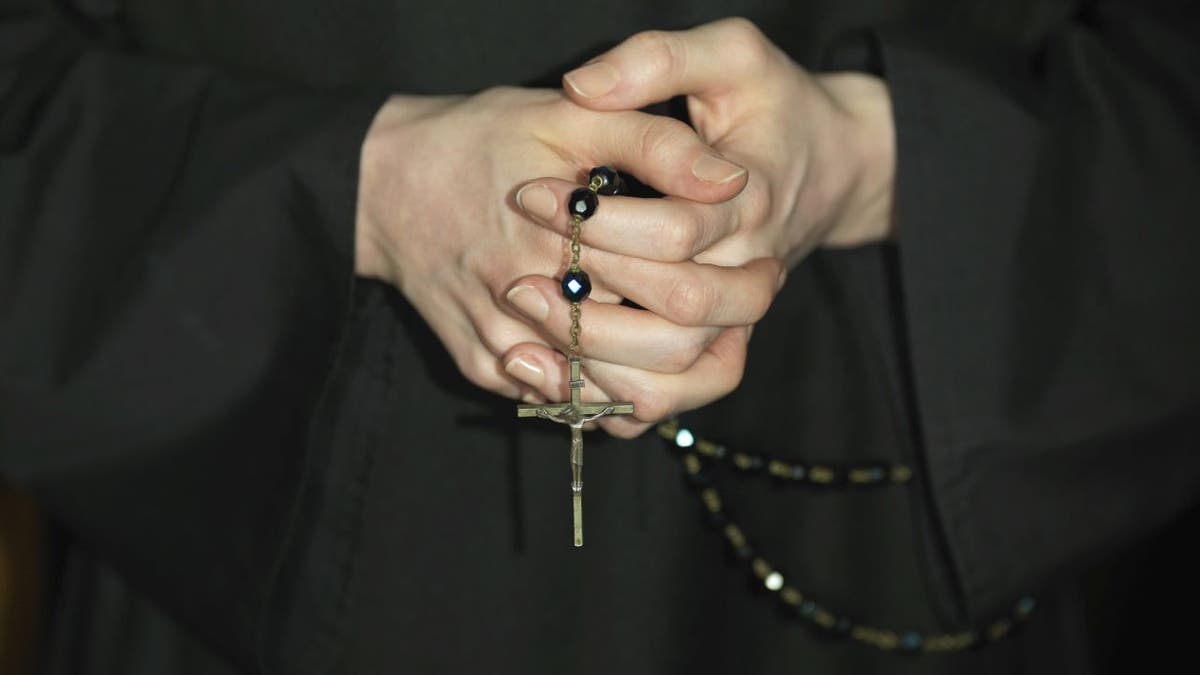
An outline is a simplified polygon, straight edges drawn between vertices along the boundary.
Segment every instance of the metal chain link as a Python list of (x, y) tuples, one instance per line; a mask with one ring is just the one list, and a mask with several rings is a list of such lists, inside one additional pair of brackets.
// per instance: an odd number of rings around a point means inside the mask
[[(581, 226), (583, 221), (582, 216), (574, 215), (572, 219), (570, 248), (571, 254), (570, 271), (579, 271)], [(572, 302), (571, 307), (571, 324), (570, 333), (571, 341), (569, 350), (570, 356), (578, 356), (580, 349), (579, 343), (581, 316), (581, 307), (579, 302)]]

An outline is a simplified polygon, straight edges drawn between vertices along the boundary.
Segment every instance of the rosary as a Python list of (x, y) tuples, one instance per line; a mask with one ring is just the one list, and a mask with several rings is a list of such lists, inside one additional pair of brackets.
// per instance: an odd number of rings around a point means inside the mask
[(627, 402), (582, 403), (581, 392), (584, 385), (579, 345), (581, 305), (591, 291), (590, 278), (580, 267), (580, 234), (583, 221), (592, 216), (598, 207), (598, 195), (616, 195), (622, 190), (622, 182), (618, 173), (609, 166), (595, 167), (589, 172), (589, 186), (574, 190), (568, 198), (568, 211), (571, 215), (570, 265), (561, 282), (562, 294), (571, 304), (570, 344), (566, 355), (569, 366), (570, 402), (541, 405), (522, 404), (517, 407), (518, 417), (538, 417), (569, 426), (571, 430), (570, 461), (572, 480), (571, 485), (573, 502), (574, 546), (581, 547), (583, 543), (582, 504), (583, 424), (604, 416), (633, 414), (634, 404)]
[[(776, 481), (824, 486), (867, 487), (888, 483), (905, 484), (913, 477), (909, 466), (874, 463), (840, 468), (832, 464), (807, 465), (751, 453), (730, 451), (725, 446), (697, 437), (676, 420), (659, 423), (658, 434), (681, 452), (686, 479), (698, 492), (709, 521), (726, 539), (736, 560), (747, 562), (754, 578), (779, 600), (787, 614), (810, 624), (822, 635), (832, 637), (846, 636), (859, 643), (887, 651), (903, 653), (957, 652), (999, 640), (1028, 619), (1037, 603), (1031, 596), (1022, 596), (1007, 615), (998, 617), (981, 628), (970, 628), (954, 633), (925, 633), (874, 627), (842, 616), (821, 605), (784, 580), (784, 575), (751, 546), (744, 531), (731, 520), (716, 489), (710, 484), (704, 463), (728, 459), (740, 473), (750, 474), (764, 471)], [(569, 365), (570, 402), (518, 406), (518, 417), (538, 417), (571, 427), (570, 461), (571, 465), (575, 547), (582, 547), (582, 431), (585, 423), (607, 415), (633, 413), (634, 405), (628, 402), (583, 403), (580, 395), (584, 385), (579, 346), (581, 305), (591, 291), (590, 278), (580, 267), (580, 234), (583, 221), (593, 215), (598, 206), (598, 195), (616, 195), (623, 189), (619, 174), (608, 166), (591, 169), (588, 187), (573, 190), (567, 203), (571, 217), (570, 264), (561, 284), (563, 295), (571, 304), (570, 346), (565, 354)]]

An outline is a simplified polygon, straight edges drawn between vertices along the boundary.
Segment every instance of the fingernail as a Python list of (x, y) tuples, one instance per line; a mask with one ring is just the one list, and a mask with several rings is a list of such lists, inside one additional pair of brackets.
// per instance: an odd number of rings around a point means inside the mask
[(539, 184), (532, 184), (521, 187), (516, 196), (516, 200), (519, 206), (527, 213), (541, 220), (549, 222), (554, 216), (557, 210), (557, 201), (552, 191), (543, 185)]
[(541, 368), (532, 361), (522, 356), (517, 356), (506, 364), (505, 369), (511, 376), (532, 387), (540, 387), (544, 381), (544, 374)]
[(618, 81), (618, 73), (614, 67), (602, 61), (587, 64), (565, 74), (563, 79), (580, 95), (589, 99), (604, 95), (614, 89)]
[(507, 300), (527, 316), (539, 322), (546, 320), (549, 310), (547, 302), (535, 288), (527, 285), (521, 285), (513, 288), (507, 294)]
[(697, 178), (708, 183), (719, 184), (725, 183), (746, 173), (746, 169), (738, 165), (721, 158), (706, 154), (699, 157), (693, 164), (692, 171)]
[(777, 284), (777, 292), (779, 292), (783, 287), (786, 281), (788, 275), (788, 271), (785, 267), (781, 272)]

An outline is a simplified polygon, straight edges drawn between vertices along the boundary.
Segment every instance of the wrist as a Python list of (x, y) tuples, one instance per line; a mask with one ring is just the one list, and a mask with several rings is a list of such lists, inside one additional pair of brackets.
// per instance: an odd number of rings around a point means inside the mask
[(415, 123), (442, 108), (448, 99), (441, 97), (409, 96), (393, 95), (379, 108), (365, 136), (361, 147), (355, 233), (355, 266), (357, 275), (397, 285), (400, 271), (397, 263), (398, 225), (403, 219), (398, 217), (400, 197), (395, 194), (396, 177), (419, 155), (409, 147), (409, 132)]
[(852, 247), (890, 239), (894, 232), (892, 209), (896, 166), (895, 133), (890, 96), (885, 82), (877, 77), (858, 73), (835, 73), (816, 77), (818, 82), (831, 98), (847, 130), (835, 138), (844, 145), (830, 149), (837, 161), (848, 162), (848, 179), (836, 217), (823, 242), (825, 246)]

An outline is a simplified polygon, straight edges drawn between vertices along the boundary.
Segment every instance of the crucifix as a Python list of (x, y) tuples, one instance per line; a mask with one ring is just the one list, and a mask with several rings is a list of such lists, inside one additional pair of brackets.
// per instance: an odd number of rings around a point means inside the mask
[(518, 406), (518, 417), (537, 417), (568, 425), (571, 430), (570, 459), (572, 478), (574, 537), (574, 546), (579, 547), (583, 545), (582, 518), (582, 503), (583, 425), (602, 416), (618, 414), (632, 414), (634, 407), (632, 403), (618, 402), (583, 403), (581, 399), (581, 390), (584, 385), (581, 372), (581, 364), (578, 356), (570, 356), (570, 401), (566, 403), (556, 403), (541, 405), (523, 404)]
[(570, 426), (571, 432), (570, 459), (572, 479), (574, 546), (581, 547), (583, 543), (582, 502), (583, 424), (604, 416), (634, 413), (634, 404), (627, 402), (583, 403), (581, 393), (584, 384), (579, 345), (581, 305), (591, 291), (590, 277), (579, 267), (580, 251), (580, 234), (582, 222), (595, 212), (598, 204), (597, 194), (612, 195), (618, 193), (621, 187), (620, 174), (608, 167), (598, 167), (591, 170), (589, 186), (573, 191), (568, 201), (568, 211), (571, 215), (571, 259), (569, 267), (561, 282), (563, 295), (571, 304), (570, 345), (568, 351), (570, 401), (563, 403), (553, 403), (541, 405), (527, 404), (518, 405), (518, 418), (537, 417)]

